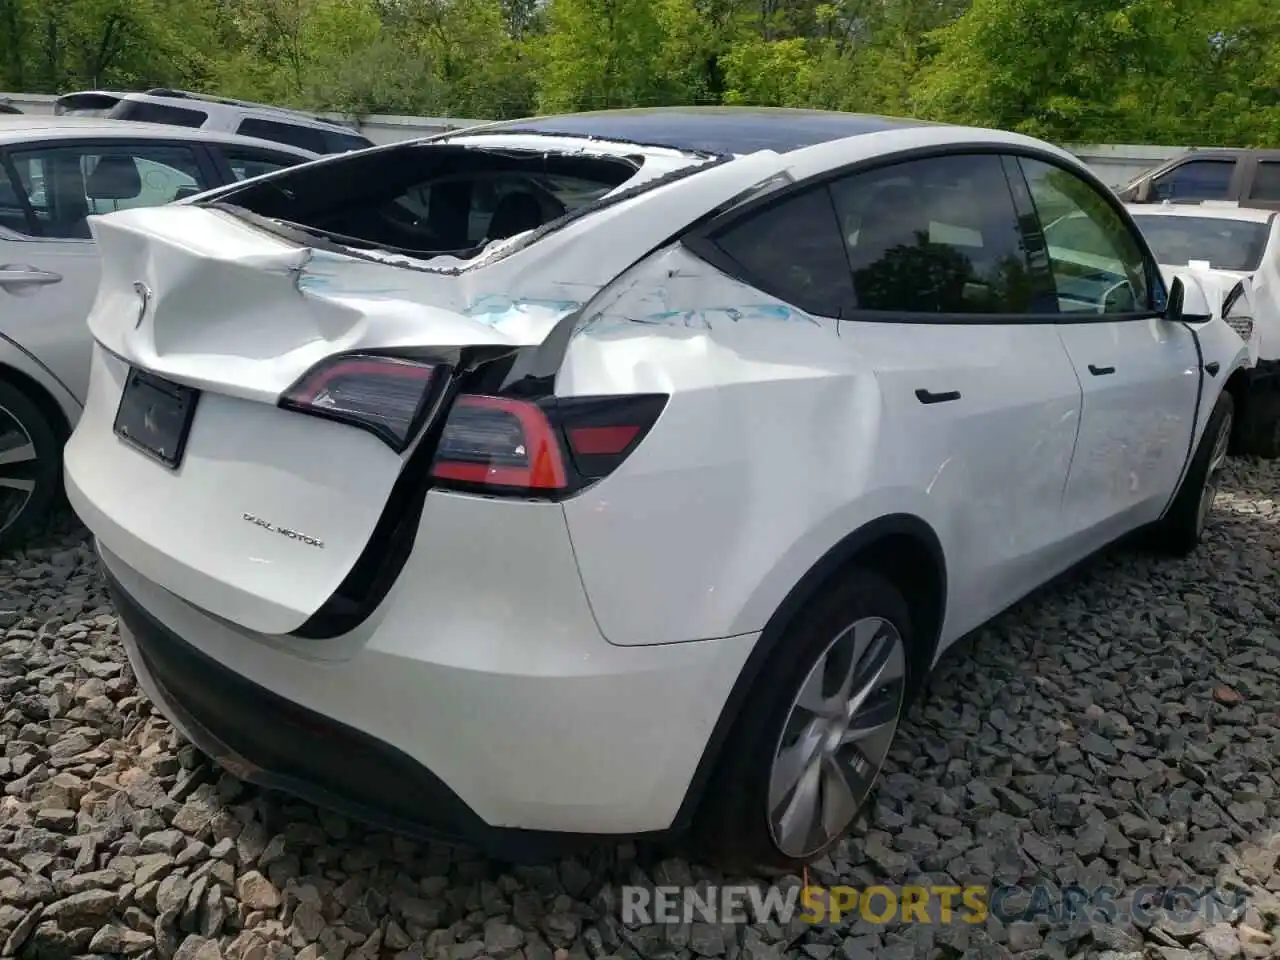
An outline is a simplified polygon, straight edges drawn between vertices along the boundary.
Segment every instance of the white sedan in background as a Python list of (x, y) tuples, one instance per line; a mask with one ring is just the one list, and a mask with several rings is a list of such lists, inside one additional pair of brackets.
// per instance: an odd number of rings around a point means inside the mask
[(13, 542), (42, 520), (61, 489), (62, 446), (79, 417), (87, 388), (92, 340), (85, 325), (100, 277), (98, 256), (87, 218), (96, 214), (159, 205), (218, 186), (304, 162), (317, 156), (297, 148), (243, 137), (177, 127), (68, 116), (5, 116), (0, 116), (0, 542)]

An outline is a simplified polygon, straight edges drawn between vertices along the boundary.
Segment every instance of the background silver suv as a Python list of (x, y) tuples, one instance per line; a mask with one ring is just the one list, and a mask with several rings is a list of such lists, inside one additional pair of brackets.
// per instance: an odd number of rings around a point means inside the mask
[(125, 93), (105, 115), (111, 119), (149, 122), (228, 133), (286, 144), (317, 154), (331, 154), (367, 148), (374, 145), (372, 141), (344, 125), (296, 111), (249, 102), (160, 88), (141, 93)]

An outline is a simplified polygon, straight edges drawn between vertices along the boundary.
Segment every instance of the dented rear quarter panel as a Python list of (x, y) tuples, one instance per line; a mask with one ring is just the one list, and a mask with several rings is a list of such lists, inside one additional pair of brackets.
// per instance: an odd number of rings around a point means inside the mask
[(622, 466), (602, 482), (563, 504), (583, 580), (601, 633), (615, 645), (646, 645), (731, 636), (757, 631), (811, 564), (844, 535), (878, 516), (905, 511), (938, 522), (923, 492), (872, 488), (873, 465), (866, 453), (877, 448), (883, 400), (873, 369), (839, 346), (835, 320), (805, 313), (725, 275), (677, 245), (662, 250), (618, 279), (581, 317), (555, 384), (558, 396), (659, 392), (671, 395), (660, 420)]

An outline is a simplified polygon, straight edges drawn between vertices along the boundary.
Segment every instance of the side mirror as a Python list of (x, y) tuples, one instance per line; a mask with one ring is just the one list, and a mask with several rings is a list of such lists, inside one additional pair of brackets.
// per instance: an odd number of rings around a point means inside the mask
[(1172, 322), (1180, 322), (1183, 316), (1186, 292), (1184, 283), (1181, 277), (1175, 275), (1169, 288), (1164, 318)]
[(1149, 202), (1153, 185), (1153, 178), (1147, 178), (1140, 182), (1137, 187), (1134, 201), (1138, 203), (1144, 203)]
[[(1164, 315), (1166, 319), (1174, 322), (1197, 323), (1207, 323), (1216, 314), (1209, 300), (1210, 293), (1201, 279), (1192, 274), (1184, 279), (1184, 275), (1174, 275), (1169, 290), (1168, 301)], [(1210, 288), (1214, 286), (1213, 280), (1207, 278)]]

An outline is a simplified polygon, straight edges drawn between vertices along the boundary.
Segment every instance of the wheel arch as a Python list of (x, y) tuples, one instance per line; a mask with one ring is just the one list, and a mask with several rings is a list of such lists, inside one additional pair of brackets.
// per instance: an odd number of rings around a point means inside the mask
[(32, 353), (10, 337), (0, 332), (0, 378), (24, 393), (46, 418), (63, 442), (68, 439), (83, 408), (81, 399), (72, 392), (61, 379)]
[(853, 531), (832, 546), (801, 576), (771, 615), (724, 703), (671, 828), (677, 831), (691, 826), (724, 748), (762, 670), (781, 643), (788, 627), (814, 597), (852, 567), (865, 566), (887, 577), (901, 589), (913, 613), (911, 658), (914, 674), (914, 692), (922, 685), (936, 655), (947, 604), (947, 574), (944, 551), (937, 535), (929, 524), (913, 514), (900, 513), (878, 517)]
[(51, 389), (31, 374), (8, 362), (8, 358), (0, 355), (0, 379), (6, 382), (23, 393), (46, 419), (60, 440), (64, 442), (69, 438), (74, 425), (63, 406), (54, 395)]

